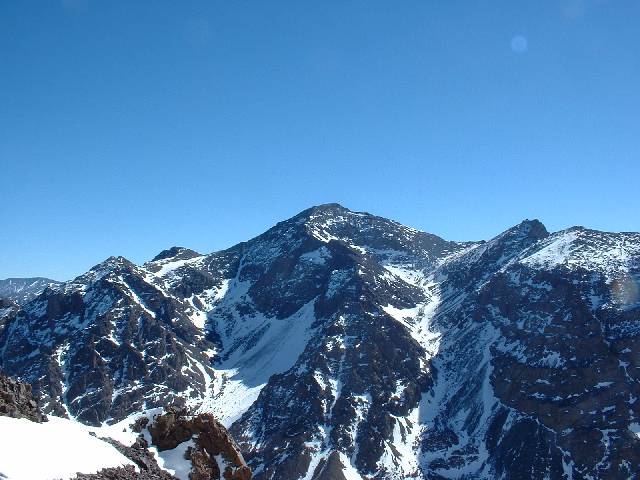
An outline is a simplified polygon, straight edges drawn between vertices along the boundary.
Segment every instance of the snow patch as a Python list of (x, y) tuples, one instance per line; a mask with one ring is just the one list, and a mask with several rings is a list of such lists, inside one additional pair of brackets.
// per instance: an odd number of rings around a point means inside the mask
[[(89, 434), (92, 429), (74, 421), (50, 416), (48, 422), (37, 423), (24, 419), (18, 419), (1, 416), (0, 421), (0, 472), (9, 480), (48, 480), (53, 478), (68, 479), (73, 477), (78, 473), (96, 473), (103, 468), (116, 467), (135, 464), (120, 453), (111, 445)], [(34, 452), (36, 457), (34, 462)]]

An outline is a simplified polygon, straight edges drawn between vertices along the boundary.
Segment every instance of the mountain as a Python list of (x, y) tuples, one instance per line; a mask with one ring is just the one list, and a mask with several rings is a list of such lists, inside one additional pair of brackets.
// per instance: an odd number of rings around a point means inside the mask
[(48, 287), (59, 285), (61, 282), (42, 277), (35, 277), (33, 278), (8, 278), (4, 280), (0, 280), (0, 299), (8, 300), (19, 304), (23, 304), (33, 299)]
[(0, 369), (33, 385), (43, 401), (44, 411), (92, 425), (122, 421), (155, 407), (172, 404), (215, 415), (232, 433), (257, 479), (343, 479), (636, 478), (640, 467), (640, 375), (640, 233), (605, 233), (578, 227), (550, 234), (538, 220), (526, 220), (485, 242), (451, 242), (380, 217), (330, 204), (308, 209), (255, 238), (220, 252), (202, 254), (179, 246), (167, 249), (140, 267), (121, 257), (110, 258), (76, 279), (48, 289), (7, 316), (0, 337)]

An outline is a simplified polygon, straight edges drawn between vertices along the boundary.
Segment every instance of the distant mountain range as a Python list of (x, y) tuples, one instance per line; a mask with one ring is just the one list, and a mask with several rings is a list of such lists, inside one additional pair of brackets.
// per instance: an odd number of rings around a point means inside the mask
[(607, 233), (576, 227), (550, 234), (538, 220), (526, 220), (485, 242), (452, 242), (367, 213), (353, 212), (335, 203), (309, 208), (255, 238), (219, 252), (204, 254), (176, 246), (140, 266), (122, 257), (109, 258), (76, 279), (58, 284), (47, 279), (0, 285), (0, 294), (15, 302), (0, 309), (0, 370), (32, 384), (46, 412), (93, 425), (116, 422), (166, 404), (184, 405), (198, 412), (211, 412), (231, 431), (257, 479), (351, 480), (356, 479), (605, 479), (638, 478), (640, 455), (640, 233)]
[(62, 283), (51, 279), (40, 277), (32, 278), (8, 278), (4, 280), (0, 280), (0, 299), (9, 300), (19, 304), (23, 304), (34, 298), (48, 287), (58, 285)]

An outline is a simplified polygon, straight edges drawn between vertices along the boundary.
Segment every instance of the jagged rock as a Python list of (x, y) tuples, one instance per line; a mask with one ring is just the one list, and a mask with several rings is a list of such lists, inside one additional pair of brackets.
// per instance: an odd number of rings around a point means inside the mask
[(139, 418), (135, 420), (135, 421), (131, 426), (132, 431), (136, 432), (137, 433), (141, 433), (147, 426), (149, 422), (149, 418), (145, 416), (143, 416)]
[(153, 472), (143, 471), (136, 471), (135, 467), (129, 465), (122, 467), (106, 468), (95, 474), (86, 474), (78, 473), (74, 480), (177, 480), (177, 478), (164, 471)]
[(175, 478), (159, 467), (153, 455), (148, 449), (148, 445), (146, 441), (143, 437), (139, 437), (134, 444), (128, 447), (113, 439), (103, 437), (102, 440), (113, 445), (113, 446), (125, 456), (134, 462), (139, 467), (140, 471), (159, 479), (172, 479)]
[[(191, 480), (216, 479), (239, 480), (251, 480), (251, 470), (246, 464), (238, 447), (225, 428), (210, 414), (188, 415), (186, 410), (171, 408), (165, 414), (155, 417), (153, 423), (147, 427), (153, 443), (159, 451), (170, 450), (187, 441), (193, 439), (196, 445), (189, 447), (186, 453), (187, 458), (192, 462)], [(218, 459), (224, 463), (219, 464)]]
[(25, 418), (35, 422), (39, 422), (46, 421), (46, 417), (42, 415), (38, 407), (38, 403), (32, 394), (32, 390), (30, 385), (13, 379), (0, 373), (0, 415), (16, 418)]

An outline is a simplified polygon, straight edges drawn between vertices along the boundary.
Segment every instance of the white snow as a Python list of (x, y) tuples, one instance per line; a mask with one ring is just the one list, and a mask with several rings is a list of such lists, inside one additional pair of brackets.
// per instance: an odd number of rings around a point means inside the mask
[[(206, 290), (199, 294), (193, 296), (189, 299), (192, 309), (189, 313), (190, 318), (195, 326), (201, 329), (205, 328), (209, 312), (213, 310), (218, 302), (222, 301), (228, 290), (230, 281), (225, 278), (219, 286)], [(194, 298), (197, 298), (202, 303), (203, 308), (195, 307)]]
[(599, 388), (603, 388), (608, 387), (614, 383), (612, 382), (600, 382), (594, 387)]
[(89, 434), (92, 429), (74, 421), (50, 416), (48, 422), (37, 423), (24, 419), (17, 419), (0, 416), (0, 474), (11, 480), (47, 480), (55, 478), (66, 479), (73, 477), (77, 473), (95, 473), (104, 468), (121, 466), (134, 464), (109, 444)]
[(630, 262), (640, 254), (640, 234), (632, 233), (626, 233), (614, 234), (589, 230), (578, 227), (555, 233), (535, 246), (519, 260), (522, 264), (536, 268), (554, 268), (560, 265), (564, 265), (568, 267), (580, 267), (588, 270), (602, 272), (611, 280), (622, 272), (628, 272)]
[(554, 267), (565, 262), (574, 249), (573, 243), (578, 237), (577, 232), (569, 232), (555, 238), (553, 241), (533, 254), (527, 257), (520, 262), (526, 265), (537, 266), (543, 266), (549, 268)]
[(399, 417), (393, 416), (394, 422), (393, 438), (392, 442), (388, 442), (378, 464), (389, 472), (402, 478), (412, 478), (412, 474), (418, 471), (420, 463), (419, 458), (419, 444), (422, 427), (418, 422), (420, 413), (420, 405), (411, 411), (407, 417)]
[(319, 265), (325, 264), (327, 259), (331, 258), (331, 254), (327, 247), (323, 246), (318, 249), (310, 252), (300, 255), (300, 261), (307, 262)]
[(175, 448), (171, 450), (167, 450), (159, 452), (155, 447), (152, 447), (159, 466), (181, 480), (189, 480), (189, 475), (192, 466), (191, 461), (185, 458), (185, 454), (188, 448), (195, 446), (193, 439), (180, 444)]
[(346, 480), (362, 480), (362, 476), (358, 472), (352, 464), (349, 459), (344, 453), (340, 452), (339, 454), (340, 460), (343, 466), (343, 470), (342, 473)]
[[(245, 317), (235, 323), (234, 331), (229, 333), (227, 344), (233, 344), (232, 339), (244, 345), (234, 350), (227, 360), (216, 366), (215, 377), (212, 381), (212, 395), (203, 402), (200, 411), (213, 413), (224, 426), (228, 427), (244, 413), (256, 399), (271, 375), (288, 370), (296, 361), (304, 349), (311, 335), (311, 324), (315, 321), (313, 299), (290, 317), (283, 319), (270, 318), (260, 314)], [(246, 347), (246, 342), (251, 342), (251, 348)], [(256, 332), (261, 332), (259, 338), (255, 338)]]
[(176, 270), (186, 265), (191, 264), (196, 264), (202, 261), (204, 257), (202, 256), (187, 259), (170, 261), (172, 260), (170, 259), (165, 260), (162, 264), (163, 260), (157, 263), (162, 263), (160, 269), (153, 274), (159, 277), (165, 277), (170, 274), (171, 274)]

